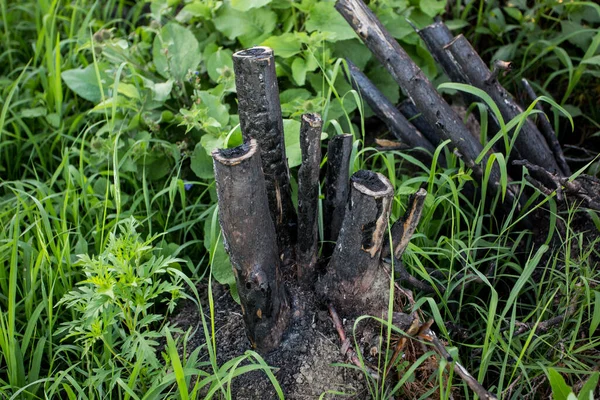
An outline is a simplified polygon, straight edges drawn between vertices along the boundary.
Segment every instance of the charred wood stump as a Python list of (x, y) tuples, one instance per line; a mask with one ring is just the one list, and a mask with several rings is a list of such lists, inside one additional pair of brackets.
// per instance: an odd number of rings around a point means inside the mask
[(271, 218), (265, 180), (262, 173), (260, 156), (256, 140), (252, 140), (233, 149), (223, 149), (212, 151), (217, 189), (220, 223), (224, 238), (225, 248), (230, 257), (238, 289), (247, 335), (253, 347), (262, 352), (266, 352), (278, 347), (289, 321), (290, 309), (281, 274), (275, 227)]
[(331, 254), (343, 222), (349, 190), (349, 184), (350, 168), (349, 164), (352, 151), (353, 138), (352, 135), (347, 134), (334, 136), (329, 142), (327, 155), (326, 194), (324, 205), (324, 238), (325, 242), (324, 249), (327, 255)]
[[(369, 49), (391, 74), (394, 79), (409, 96), (430, 126), (435, 127), (436, 134), (442, 139), (450, 139), (452, 143), (469, 163), (474, 164), (484, 148), (477, 139), (471, 134), (458, 115), (434, 88), (431, 83), (406, 52), (390, 34), (367, 6), (360, 0), (337, 0), (335, 7), (360, 37)], [(491, 189), (495, 192), (499, 191), (500, 173), (498, 166), (494, 164), (491, 169), (489, 183)], [(486, 166), (489, 157), (484, 154), (481, 163)], [(474, 174), (479, 175), (478, 179), (482, 179), (478, 170), (473, 170)], [(512, 202), (512, 192), (509, 196)]]
[(361, 170), (355, 173), (350, 180), (350, 191), (342, 227), (331, 259), (327, 267), (327, 273), (317, 285), (317, 290), (332, 302), (344, 315), (353, 316), (372, 313), (378, 315), (386, 309), (389, 298), (389, 277), (380, 264), (381, 251), (387, 227), (394, 192), (389, 180), (379, 173)]
[(256, 47), (234, 53), (233, 58), (237, 96), (239, 105), (238, 110), (242, 134), (245, 142), (254, 139), (258, 142), (267, 191), (270, 212), (275, 226), (280, 253), (285, 261), (290, 260), (293, 256), (297, 220), (292, 201), (283, 131), (283, 125), (273, 50), (266, 47)]
[[(491, 71), (479, 56), (465, 37), (460, 34), (445, 47), (459, 66), (468, 83), (486, 92), (498, 107), (503, 119), (507, 122), (523, 112), (522, 108), (516, 103), (512, 97), (498, 81), (496, 77), (497, 73)], [(516, 159), (527, 160), (554, 173), (561, 171), (546, 141), (531, 120), (527, 119), (523, 125), (515, 140)], [(514, 130), (508, 134), (515, 135)]]
[(302, 156), (302, 163), (298, 172), (298, 224), (296, 257), (297, 273), (298, 279), (306, 284), (312, 282), (314, 278), (318, 252), (318, 212), (319, 190), (319, 176), (321, 156), (321, 143), (322, 121), (319, 114), (303, 114), (300, 132), (300, 144)]

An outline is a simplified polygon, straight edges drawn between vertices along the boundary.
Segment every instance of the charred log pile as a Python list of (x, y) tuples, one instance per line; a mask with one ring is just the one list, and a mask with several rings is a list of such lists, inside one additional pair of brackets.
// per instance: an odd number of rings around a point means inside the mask
[[(235, 148), (214, 150), (213, 155), (221, 227), (236, 279), (246, 331), (252, 347), (264, 353), (278, 348), (292, 320), (300, 314), (296, 292), (310, 293), (317, 303), (327, 309), (343, 343), (344, 354), (355, 363), (360, 362), (348, 344), (338, 313), (346, 319), (365, 314), (378, 316), (387, 315), (390, 291), (395, 285), (390, 280), (390, 268), (394, 263), (401, 279), (419, 290), (434, 290), (408, 274), (402, 267), (401, 257), (418, 223), (427, 193), (422, 188), (414, 195), (405, 216), (389, 228), (388, 223), (395, 190), (386, 177), (376, 172), (360, 170), (350, 176), (353, 139), (351, 135), (335, 135), (328, 143), (323, 208), (323, 243), (320, 254), (318, 236), (322, 120), (318, 114), (303, 114), (299, 135), (303, 161), (298, 172), (298, 207), (294, 208), (287, 162), (273, 51), (265, 46), (236, 52), (233, 57), (241, 128), (245, 144)], [(409, 99), (398, 108), (387, 100), (359, 69), (348, 61), (347, 78), (402, 145), (417, 149), (422, 159), (430, 159), (440, 141), (449, 141), (482, 186), (485, 181), (493, 193), (500, 192), (501, 172), (497, 164), (487, 165), (490, 155), (416, 65), (361, 0), (337, 0), (336, 8), (401, 87)], [(597, 181), (585, 178), (583, 182), (567, 180), (570, 172), (554, 133), (542, 114), (540, 129), (529, 119), (507, 131), (513, 149), (509, 156), (515, 168), (527, 167), (534, 175), (536, 184), (547, 192), (580, 196), (589, 207), (598, 207)], [(454, 37), (442, 21), (418, 31), (439, 64), (452, 81), (471, 85), (486, 93), (496, 104), (503, 121), (508, 121), (524, 111), (497, 80), (499, 64), (490, 71), (464, 36)], [(408, 334), (430, 342), (443, 357), (452, 360), (427, 323), (422, 325), (415, 314), (394, 313), (396, 325)], [(494, 398), (456, 362), (455, 370), (481, 398)], [(504, 202), (510, 205), (523, 196), (509, 185)], [(495, 135), (504, 123), (496, 118), (489, 123)], [(324, 271), (317, 268), (318, 260), (329, 260)], [(465, 102), (479, 101), (473, 95), (465, 95)], [(369, 370), (372, 376), (379, 378), (381, 371)]]

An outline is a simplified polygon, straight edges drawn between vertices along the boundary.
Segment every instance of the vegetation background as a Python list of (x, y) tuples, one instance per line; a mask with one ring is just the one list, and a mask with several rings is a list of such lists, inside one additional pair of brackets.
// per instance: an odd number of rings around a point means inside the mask
[[(0, 1), (0, 398), (115, 398), (124, 399), (232, 397), (226, 388), (234, 377), (257, 368), (276, 378), (258, 354), (249, 352), (225, 364), (217, 366), (210, 314), (202, 315), (209, 359), (200, 359), (200, 349), (182, 358), (176, 348), (185, 344), (185, 336), (168, 319), (185, 297), (213, 311), (212, 293), (197, 292), (197, 283), (215, 280), (237, 292), (220, 234), (210, 151), (241, 144), (231, 57), (236, 50), (261, 44), (275, 49), (288, 159), (293, 176), (300, 162), (299, 117), (304, 112), (320, 112), (325, 122), (323, 138), (348, 131), (355, 139), (351, 170), (374, 169), (389, 177), (396, 191), (393, 220), (404, 213), (409, 195), (425, 184), (429, 191), (421, 224), (402, 260), (413, 275), (447, 290), (416, 294), (417, 306), (436, 321), (435, 329), (474, 376), (502, 397), (543, 396), (589, 398), (597, 384), (600, 359), (599, 215), (576, 204), (560, 205), (553, 196), (534, 195), (521, 212), (496, 221), (493, 206), (470, 202), (460, 193), (471, 172), (443, 143), (435, 154), (445, 153), (449, 166), (425, 165), (406, 152), (375, 149), (372, 134), (386, 132), (343, 77), (344, 57), (352, 59), (394, 104), (403, 99), (399, 88), (334, 9), (332, 0), (157, 0), (152, 2), (71, 0)], [(538, 93), (552, 98), (571, 115), (547, 109), (573, 169), (598, 176), (600, 169), (600, 5), (583, 1), (506, 1), (371, 0), (369, 6), (436, 85), (446, 80), (406, 19), (423, 28), (440, 15), (455, 33), (464, 33), (487, 61), (512, 60), (514, 69), (501, 80), (513, 94), (521, 77), (529, 79)], [(440, 397), (470, 397), (468, 389), (441, 366), (431, 379)], [(543, 332), (516, 333), (522, 323), (536, 324), (574, 308), (561, 324)], [(398, 396), (407, 395), (416, 365), (399, 362), (395, 367), (405, 379), (393, 389)], [(547, 229), (522, 230), (517, 223), (527, 215), (545, 215)], [(483, 284), (463, 285), (478, 276)], [(493, 265), (493, 280), (484, 275)], [(524, 178), (512, 184), (530, 186)], [(594, 223), (582, 225), (583, 214)]]

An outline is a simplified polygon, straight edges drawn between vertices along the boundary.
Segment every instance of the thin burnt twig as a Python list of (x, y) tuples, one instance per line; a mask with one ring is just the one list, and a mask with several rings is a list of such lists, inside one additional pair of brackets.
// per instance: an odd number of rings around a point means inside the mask
[(379, 373), (373, 368), (361, 362), (356, 352), (352, 348), (350, 340), (347, 337), (341, 320), (335, 309), (330, 302), (328, 305), (328, 310), (341, 341), (341, 350), (342, 355), (346, 356), (351, 362), (361, 369), (365, 368), (366, 370), (373, 379), (377, 380), (381, 379)]

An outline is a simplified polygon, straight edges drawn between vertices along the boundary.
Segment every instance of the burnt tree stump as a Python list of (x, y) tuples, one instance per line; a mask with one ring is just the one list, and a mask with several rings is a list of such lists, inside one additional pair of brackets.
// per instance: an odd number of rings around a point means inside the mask
[(253, 347), (265, 352), (277, 348), (289, 322), (290, 308), (282, 278), (275, 227), (270, 217), (269, 205), (266, 187), (261, 168), (261, 160), (256, 140), (252, 140), (232, 149), (219, 149), (212, 152), (217, 188), (219, 211), (219, 219), (224, 238), (224, 244), (232, 264), (240, 299), (247, 335)]
[(280, 101), (273, 50), (266, 47), (256, 47), (237, 52), (233, 56), (236, 88), (238, 101), (238, 110), (242, 134), (245, 142), (255, 138), (260, 148), (262, 165), (267, 191), (270, 212), (275, 226), (280, 253), (286, 262), (293, 258), (293, 248), (295, 243), (296, 223), (296, 213), (292, 202), (289, 175), (289, 170), (286, 157)]

